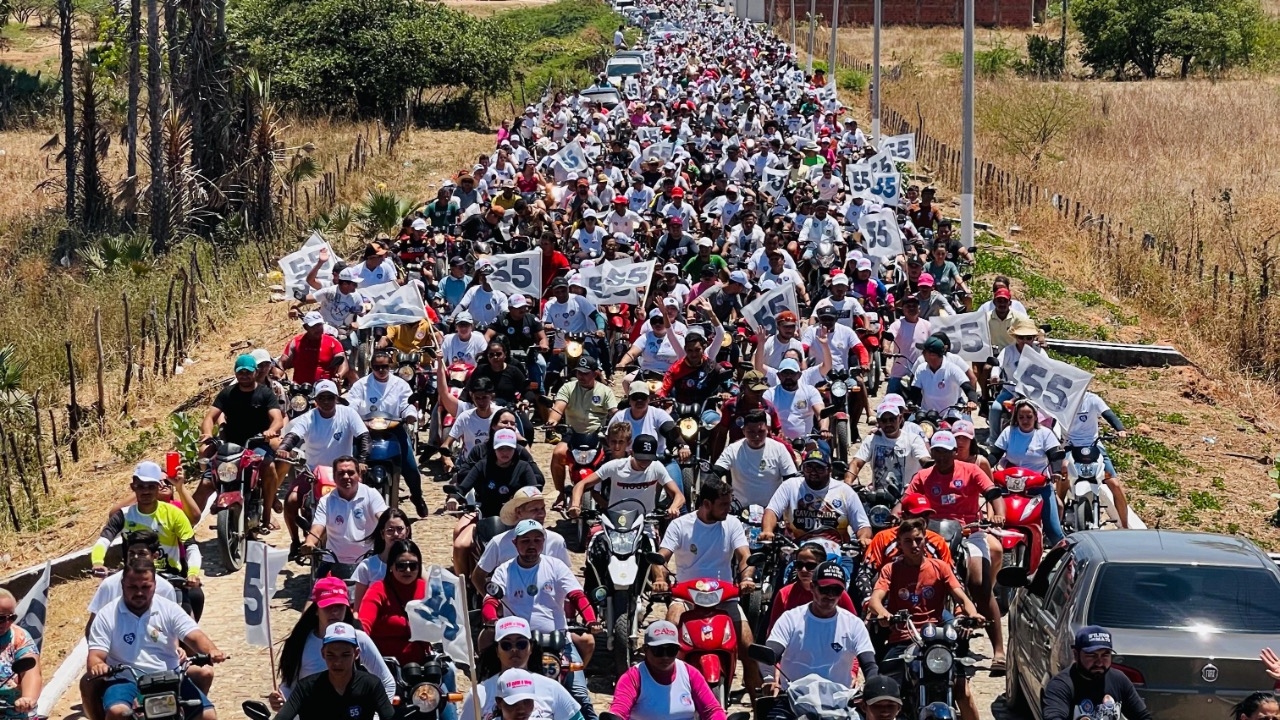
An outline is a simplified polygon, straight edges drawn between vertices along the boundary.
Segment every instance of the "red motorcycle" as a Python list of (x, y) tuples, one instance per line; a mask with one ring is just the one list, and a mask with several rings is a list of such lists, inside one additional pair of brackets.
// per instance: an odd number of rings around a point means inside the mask
[[(1011, 467), (993, 472), (993, 481), (1003, 489), (1006, 518), (1004, 529), (990, 529), (1001, 540), (1004, 554), (1003, 567), (1023, 569), (1028, 576), (1034, 575), (1039, 564), (1043, 546), (1043, 523), (1042, 514), (1045, 510), (1041, 492), (1049, 481), (1043, 474), (1021, 467)], [(1014, 590), (996, 582), (994, 590), (1002, 612), (1006, 611)]]
[(703, 675), (722, 707), (727, 706), (737, 664), (738, 641), (735, 624), (731, 616), (717, 606), (721, 603), (738, 597), (738, 588), (731, 582), (709, 579), (692, 579), (676, 583), (671, 589), (672, 597), (691, 603), (694, 607), (681, 615), (678, 625), (680, 649), (680, 658), (698, 669)]
[(443, 441), (448, 434), (455, 420), (453, 415), (445, 411), (443, 407), (433, 395), (440, 392), (449, 392), (455, 399), (459, 397), (467, 382), (475, 366), (460, 360), (456, 360), (446, 368), (445, 374), (447, 383), (446, 388), (434, 388), (434, 394), (431, 387), (427, 387), (425, 403), (432, 406), (430, 428), (428, 434), (428, 445), (432, 448), (439, 448)]
[(605, 325), (607, 352), (611, 353), (612, 364), (618, 363), (626, 352), (634, 340), (630, 338), (633, 324), (633, 313), (631, 304), (612, 304), (604, 307), (606, 314), (606, 320)]
[(208, 471), (218, 492), (211, 510), (217, 515), (217, 536), (218, 546), (229, 569), (238, 571), (244, 565), (249, 537), (258, 531), (261, 524), (264, 501), (260, 474), (266, 441), (262, 435), (255, 435), (242, 446), (232, 443), (219, 443), (215, 455), (209, 462)]

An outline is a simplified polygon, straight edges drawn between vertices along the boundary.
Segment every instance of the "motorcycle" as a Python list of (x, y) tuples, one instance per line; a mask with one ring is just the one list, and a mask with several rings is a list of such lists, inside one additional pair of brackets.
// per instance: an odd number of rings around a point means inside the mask
[(249, 536), (259, 530), (264, 503), (260, 473), (265, 452), (260, 448), (267, 442), (261, 434), (249, 438), (244, 447), (231, 443), (221, 443), (207, 468), (218, 492), (211, 511), (217, 515), (217, 536), (218, 546), (228, 567), (235, 572), (244, 565)]
[(829, 419), (829, 426), (831, 430), (832, 459), (848, 464), (851, 443), (860, 440), (856, 424), (850, 422), (850, 409), (851, 393), (861, 393), (862, 389), (856, 369), (852, 377), (848, 369), (833, 369), (827, 376), (827, 382), (824, 393), (826, 405), (823, 409), (823, 416)]
[[(561, 684), (568, 691), (572, 686), (572, 677), (574, 673), (584, 670), (584, 664), (580, 661), (572, 659), (568, 649), (572, 647), (571, 634), (586, 634), (589, 628), (579, 625), (569, 625), (564, 630), (546, 631), (533, 630), (531, 640), (542, 653), (541, 669), (545, 676)], [(500, 602), (505, 595), (503, 589), (495, 583), (489, 582), (486, 589), (487, 594)]]
[(1065, 506), (1064, 532), (1068, 533), (1101, 528), (1104, 521), (1103, 513), (1118, 528), (1120, 519), (1109, 489), (1105, 483), (1105, 465), (1100, 444), (1096, 442), (1088, 447), (1067, 447), (1071, 459), (1067, 464), (1067, 478), (1072, 491), (1066, 495)]
[(606, 345), (611, 356), (613, 365), (619, 362), (630, 346), (629, 338), (633, 322), (632, 306), (628, 304), (611, 304), (604, 307), (606, 318), (605, 324), (606, 332)]
[(885, 357), (883, 353), (884, 329), (893, 321), (892, 312), (885, 304), (867, 308), (866, 314), (855, 325), (855, 331), (868, 353), (869, 359), (866, 381), (868, 397), (876, 397), (883, 379)]
[[(673, 597), (690, 603), (694, 606), (681, 615), (678, 626), (681, 659), (698, 669), (706, 680), (721, 707), (727, 707), (737, 663), (738, 644), (736, 627), (731, 615), (716, 606), (738, 596), (738, 589), (733, 583), (712, 579), (690, 579), (673, 584), (670, 591)], [(660, 565), (662, 556), (654, 554)]]
[[(1002, 543), (1004, 557), (1003, 567), (1021, 569), (1029, 575), (1034, 574), (1038, 567), (1043, 546), (1043, 513), (1045, 509), (1041, 492), (1049, 480), (1040, 473), (1017, 466), (998, 470), (993, 473), (994, 483), (1003, 489), (1006, 520), (1004, 529), (994, 529)], [(1006, 610), (1014, 592), (1014, 588), (1003, 585), (997, 579), (993, 591), (1002, 612)]]
[(844, 267), (846, 242), (841, 238), (834, 241), (826, 238), (825, 234), (815, 245), (813, 254), (808, 263), (808, 275), (806, 287), (817, 289), (824, 287), (825, 281), (830, 278), (832, 269)]
[(397, 366), (394, 373), (411, 386), (412, 392), (411, 403), (421, 411), (426, 407), (425, 397), (429, 395), (431, 374), (424, 370), (421, 364), (421, 356), (418, 352), (409, 353), (399, 352), (397, 356)]
[[(816, 674), (810, 674), (798, 679), (786, 678), (789, 682), (785, 698), (797, 720), (860, 720), (860, 716), (854, 705), (860, 693), (847, 685), (824, 678)], [(776, 666), (782, 658), (768, 645), (754, 644), (748, 648), (748, 658), (768, 666)], [(774, 706), (784, 696), (760, 697), (756, 703), (756, 717), (767, 717)]]
[(400, 420), (381, 410), (375, 410), (363, 419), (370, 435), (370, 445), (366, 471), (363, 482), (381, 494), (389, 507), (397, 507), (399, 503), (399, 484), (401, 473), (401, 441), (395, 431), (401, 424)]
[(691, 450), (689, 460), (681, 462), (683, 486), (688, 496), (697, 498), (703, 481), (712, 474), (711, 467), (711, 452), (710, 443), (714, 428), (718, 425), (721, 419), (719, 395), (714, 395), (702, 403), (676, 403), (674, 416), (682, 437)]
[[(448, 392), (455, 398), (459, 397), (475, 367), (476, 366), (457, 359), (446, 367), (446, 378), (447, 384), (445, 388), (437, 388), (436, 392)], [(432, 408), (433, 419), (428, 434), (428, 446), (438, 449), (449, 432), (455, 420), (454, 415), (445, 412), (443, 407), (436, 401)]]
[[(569, 447), (566, 492), (574, 484), (580, 483), (596, 471), (605, 461), (605, 446), (600, 433), (582, 434), (568, 430), (564, 436)], [(583, 511), (575, 522), (579, 548), (585, 550), (587, 545), (589, 529), (587, 515), (595, 510), (594, 493), (587, 493), (583, 499)]]
[(903, 699), (905, 717), (915, 717), (933, 703), (940, 703), (958, 715), (953, 698), (952, 689), (956, 679), (963, 671), (959, 666), (971, 664), (971, 660), (962, 657), (961, 646), (962, 636), (967, 636), (969, 630), (982, 627), (982, 620), (961, 616), (941, 624), (930, 623), (919, 629), (911, 619), (909, 611), (902, 610), (891, 619), (892, 624), (906, 627), (912, 643), (900, 657), (904, 667)]
[(641, 598), (648, 595), (649, 565), (640, 561), (658, 549), (658, 524), (665, 515), (660, 512), (644, 514), (643, 504), (633, 498), (613, 504), (601, 513), (591, 513), (601, 524), (601, 530), (593, 534), (587, 544), (587, 560), (584, 580), (600, 617), (608, 630), (607, 648), (611, 653), (619, 676), (630, 667), (638, 638), (641, 619), (649, 613), (639, 611)]
[(287, 390), (288, 402), (286, 415), (288, 420), (292, 420), (300, 416), (309, 410), (311, 406), (313, 391), (313, 385), (309, 383), (289, 383)]
[(460, 703), (464, 698), (463, 693), (446, 691), (443, 683), (446, 669), (451, 663), (450, 657), (433, 649), (430, 655), (421, 663), (409, 663), (402, 666), (396, 658), (387, 656), (382, 657), (397, 684), (396, 719), (419, 718), (423, 720), (435, 720), (441, 716), (440, 708), (447, 703)]
[(132, 675), (138, 690), (134, 717), (147, 720), (182, 720), (187, 717), (188, 709), (202, 707), (201, 699), (183, 699), (181, 692), (187, 669), (192, 665), (207, 666), (212, 664), (212, 658), (206, 654), (197, 654), (190, 657), (175, 669), (142, 674), (129, 665), (112, 665), (105, 677), (109, 679), (126, 673)]

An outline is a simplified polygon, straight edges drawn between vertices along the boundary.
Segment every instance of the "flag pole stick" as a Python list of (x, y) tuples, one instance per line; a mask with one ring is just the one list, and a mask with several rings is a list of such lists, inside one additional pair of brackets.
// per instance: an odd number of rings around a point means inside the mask
[(478, 693), (479, 684), (476, 674), (477, 657), (472, 638), (467, 589), (464, 578), (458, 576), (459, 601), (461, 608), (461, 614), (460, 623), (464, 624), (468, 655), (471, 660), (468, 664), (468, 674), (472, 688), (472, 704), (474, 716), (474, 720), (482, 720), (481, 711), (481, 703)]
[[(270, 675), (273, 686), (273, 691), (279, 692), (274, 648), (271, 625), (270, 610), (270, 594), (269, 590), (275, 582), (266, 582), (267, 578), (264, 578), (263, 590), (264, 604), (263, 609), (269, 658)], [(269, 546), (264, 542), (262, 543), (263, 553), (262, 566), (264, 575), (269, 572), (268, 559)]]

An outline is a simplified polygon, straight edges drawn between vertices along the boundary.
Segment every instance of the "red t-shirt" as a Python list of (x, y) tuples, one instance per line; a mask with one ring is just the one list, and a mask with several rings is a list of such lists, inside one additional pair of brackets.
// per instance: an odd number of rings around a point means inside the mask
[(942, 519), (953, 519), (967, 524), (978, 521), (980, 516), (980, 507), (985, 493), (995, 488), (994, 483), (976, 464), (955, 460), (952, 474), (943, 474), (934, 467), (919, 470), (909, 483), (905, 493), (917, 492), (928, 497), (936, 513), (936, 517)]
[[(807, 590), (797, 582), (793, 582), (779, 589), (773, 602), (765, 637), (781, 615), (788, 610), (800, 607), (811, 602), (814, 598), (813, 593)], [(847, 592), (842, 593), (837, 605), (854, 614), (858, 615)]]
[(557, 250), (552, 252), (549, 258), (545, 253), (542, 256), (542, 280), (543, 296), (548, 295), (551, 283), (561, 270), (568, 270), (571, 266), (566, 256), (561, 252)]
[[(963, 587), (948, 564), (937, 559), (926, 556), (920, 566), (911, 566), (901, 558), (882, 567), (874, 589), (887, 592), (883, 605), (892, 615), (901, 610), (908, 610), (912, 620), (918, 628), (928, 623), (940, 623), (946, 599), (951, 592)], [(893, 626), (888, 642), (892, 644), (908, 640), (910, 635), (905, 627)]]
[(305, 332), (290, 340), (286, 346), (284, 354), (292, 357), (293, 371), (293, 382), (298, 383), (308, 383), (313, 384), (321, 380), (334, 377), (328, 368), (334, 357), (343, 353), (344, 349), (340, 341), (328, 334), (323, 334), (318, 344), (314, 344), (308, 341)]

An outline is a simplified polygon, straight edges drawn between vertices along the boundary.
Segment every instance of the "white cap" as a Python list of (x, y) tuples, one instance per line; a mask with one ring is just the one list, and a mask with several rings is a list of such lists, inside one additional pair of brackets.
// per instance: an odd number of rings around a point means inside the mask
[(668, 263), (664, 265), (662, 270), (663, 274), (679, 274), (679, 268), (673, 263)]
[(322, 380), (315, 385), (313, 391), (313, 397), (318, 396), (324, 393), (330, 393), (336, 396), (340, 394), (337, 385), (331, 380)]
[(534, 700), (537, 696), (535, 689), (535, 677), (526, 670), (513, 668), (505, 671), (498, 678), (496, 697), (500, 699), (507, 705), (513, 705), (526, 700)]
[(679, 307), (679, 302), (673, 297), (667, 297), (663, 299), (663, 305), (666, 307)]
[(164, 477), (161, 469), (159, 465), (152, 461), (142, 461), (137, 464), (133, 473), (133, 478), (139, 482), (154, 483), (158, 484), (163, 482)]
[(955, 450), (957, 446), (954, 435), (950, 431), (940, 430), (933, 434), (930, 441), (930, 448), (937, 448), (951, 450)]
[(424, 218), (417, 218), (413, 221), (411, 226), (413, 230), (420, 231), (425, 231), (428, 229), (428, 225)]
[(729, 273), (729, 281), (732, 283), (738, 283), (746, 286), (749, 282), (747, 274), (744, 271), (736, 270)]
[(326, 645), (332, 642), (344, 642), (353, 645), (358, 645), (358, 638), (355, 628), (350, 624), (343, 622), (330, 624), (326, 629), (322, 644)]
[(501, 618), (495, 623), (494, 630), (495, 641), (500, 641), (509, 636), (515, 635), (520, 637), (531, 638), (531, 627), (527, 620), (521, 617), (515, 616), (507, 616)]
[(569, 286), (576, 286), (586, 288), (587, 286), (585, 281), (580, 273), (574, 273), (569, 278)]
[(856, 263), (856, 270), (861, 271), (867, 270), (868, 271), (872, 269), (872, 261), (868, 258), (864, 257), (858, 259)]
[(524, 295), (517, 294), (511, 297), (509, 303), (509, 308), (522, 308), (527, 307), (528, 303)]
[(832, 276), (831, 283), (833, 285), (849, 285), (850, 283), (849, 275), (843, 273)]
[(713, 247), (713, 241), (708, 237), (701, 237), (697, 243), (698, 247)]
[(303, 315), (302, 321), (303, 327), (312, 327), (324, 324), (323, 316), (318, 311), (310, 311)]
[(267, 363), (272, 362), (272, 358), (268, 350), (261, 348), (257, 348), (250, 353), (251, 356), (257, 364)]
[(678, 630), (674, 624), (665, 620), (652, 622), (645, 631), (645, 646), (652, 647), (663, 645), (679, 645)]
[(891, 415), (896, 417), (899, 413), (899, 409), (897, 405), (889, 402), (882, 402), (875, 407), (875, 416), (878, 417), (885, 415)]
[(339, 282), (351, 282), (359, 284), (362, 278), (357, 268), (353, 267), (346, 267), (339, 275)]
[(465, 310), (458, 313), (455, 317), (455, 324), (461, 323), (474, 324), (474, 320), (470, 312)]
[(792, 358), (786, 358), (781, 363), (778, 368), (779, 373), (787, 371), (791, 371), (799, 373), (801, 370), (797, 361)]
[(513, 448), (517, 447), (517, 436), (515, 431), (510, 429), (501, 429), (494, 434), (493, 441), (494, 449), (506, 447)]
[(652, 308), (648, 315), (649, 319), (660, 319), (664, 317), (662, 310), (657, 308)]

